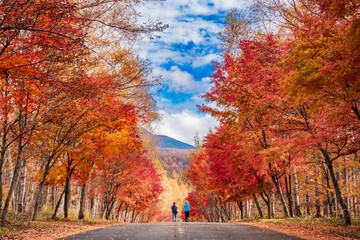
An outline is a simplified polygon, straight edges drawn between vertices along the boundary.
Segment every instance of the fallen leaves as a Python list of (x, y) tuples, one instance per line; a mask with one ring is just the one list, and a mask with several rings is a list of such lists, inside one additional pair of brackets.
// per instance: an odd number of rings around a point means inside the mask
[(60, 220), (46, 220), (42, 221), (22, 222), (17, 222), (13, 223), (7, 222), (3, 224), (0, 228), (1, 232), (0, 234), (0, 238), (6, 240), (23, 240), (21, 239), (32, 240), (38, 239), (47, 240), (68, 236), (74, 234), (91, 230), (115, 225), (124, 224), (120, 222), (108, 221), (77, 221), (65, 219)]
[(360, 239), (360, 222), (355, 222), (350, 226), (346, 226), (342, 223), (335, 221), (333, 222), (328, 220), (318, 219), (311, 219), (307, 220), (301, 219), (269, 219), (271, 220), (261, 219), (263, 220), (249, 221), (240, 222), (242, 223), (267, 229), (284, 233), (290, 235), (310, 240), (326, 240), (330, 239), (335, 240), (341, 240)]

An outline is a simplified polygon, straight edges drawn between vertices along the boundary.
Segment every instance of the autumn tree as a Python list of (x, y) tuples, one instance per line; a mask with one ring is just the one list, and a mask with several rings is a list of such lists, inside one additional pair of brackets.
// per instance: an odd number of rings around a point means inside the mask
[[(1, 112), (2, 116), (2, 137), (0, 166), (2, 175), (5, 154), (11, 144), (16, 141), (18, 150), (13, 178), (1, 217), (4, 221), (18, 174), (22, 151), (25, 146), (30, 140), (32, 133), (38, 123), (39, 112), (46, 101), (44, 89), (48, 84), (57, 85), (56, 79), (52, 75), (53, 66), (69, 61), (77, 54), (82, 54), (78, 50), (82, 46), (81, 41), (85, 37), (80, 27), (80, 20), (74, 17), (74, 5), (68, 2), (58, 1), (49, 1), (45, 4), (34, 1), (6, 1), (1, 4), (2, 19), (1, 24), (1, 40), (2, 44), (0, 58), (1, 56), (2, 106)], [(2, 197), (2, 178), (0, 174), (0, 193)]]
[[(30, 196), (33, 203), (29, 213), (29, 219), (36, 219), (40, 206), (40, 198), (44, 186), (63, 186), (67, 200), (70, 195), (70, 181), (73, 175), (78, 177), (80, 183), (90, 177), (98, 157), (95, 148), (96, 141), (91, 136), (115, 129), (121, 129), (120, 125), (129, 126), (123, 121), (117, 121), (114, 116), (124, 119), (134, 119), (125, 117), (126, 113), (138, 112), (137, 119), (131, 127), (136, 128), (137, 124), (151, 121), (156, 118), (155, 105), (149, 89), (159, 82), (149, 76), (150, 69), (148, 64), (135, 55), (134, 47), (143, 36), (152, 36), (155, 31), (162, 31), (166, 26), (159, 22), (139, 23), (135, 6), (139, 1), (54, 1), (43, 3), (35, 1), (5, 1), (0, 5), (2, 18), (0, 25), (2, 47), (0, 52), (1, 70), (1, 124), (0, 177), (0, 195), (3, 199), (3, 182), (4, 164), (11, 169), (12, 175), (1, 218), (5, 220), (11, 200), (15, 201), (14, 189), (22, 185), (16, 185), (20, 174), (23, 178), (28, 168), (36, 174), (29, 180), (38, 183), (36, 192)], [(94, 143), (91, 157), (85, 153), (84, 142)], [(64, 211), (66, 217), (69, 201), (65, 202)], [(111, 108), (109, 104), (119, 105)], [(64, 176), (57, 179), (57, 174)]]
[[(213, 166), (215, 170), (209, 173), (214, 178), (224, 182), (223, 190), (232, 185), (229, 180), (233, 178), (231, 173), (238, 165), (255, 171), (267, 169), (266, 175), (271, 178), (282, 203), (285, 216), (300, 215), (297, 173), (310, 167), (318, 169), (327, 166), (324, 170), (325, 175), (330, 177), (335, 194), (343, 212), (346, 224), (351, 224), (350, 213), (340, 185), (338, 175), (340, 168), (338, 162), (355, 159), (359, 150), (358, 121), (358, 51), (354, 50), (357, 46), (358, 4), (354, 1), (283, 1), (273, 0), (254, 7), (256, 11), (266, 13), (262, 20), (272, 24), (271, 29), (276, 27), (277, 34), (269, 33), (269, 25), (264, 25), (262, 29), (253, 32), (254, 24), (244, 13), (232, 12), (227, 19), (227, 25), (221, 36), (223, 43), (223, 62), (216, 64), (213, 79), (214, 86), (210, 92), (205, 95), (206, 100), (217, 104), (219, 108), (202, 107), (203, 110), (218, 118), (222, 124), (222, 128), (217, 129), (215, 134), (210, 134), (204, 146), (208, 154), (209, 166)], [(244, 187), (251, 181), (238, 179), (239, 186)], [(315, 197), (318, 199), (320, 186), (318, 182), (315, 188)], [(321, 205), (316, 200), (317, 217)], [(312, 159), (317, 159), (317, 165), (309, 164)], [(348, 173), (345, 169), (344, 176), (348, 183)], [(238, 168), (244, 179), (248, 176)], [(285, 187), (287, 200), (282, 192)], [(261, 166), (256, 169), (250, 163)], [(253, 176), (257, 180), (261, 179), (257, 174)], [(293, 180), (296, 186), (292, 190)]]

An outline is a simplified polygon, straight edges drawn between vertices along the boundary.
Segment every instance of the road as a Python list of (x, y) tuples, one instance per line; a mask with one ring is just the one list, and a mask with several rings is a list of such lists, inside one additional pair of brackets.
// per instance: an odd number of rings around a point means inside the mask
[(279, 240), (300, 240), (301, 238), (290, 236), (280, 233), (263, 229), (256, 227), (243, 224), (233, 223), (204, 223), (180, 222), (174, 223), (153, 223), (143, 224), (139, 223), (119, 225), (85, 232), (80, 234), (69, 236), (65, 238), (59, 238), (62, 240), (79, 240), (83, 239), (90, 240), (158, 240), (162, 239), (179, 240), (185, 240), (189, 239), (193, 240), (212, 239), (230, 239), (245, 240), (250, 239)]

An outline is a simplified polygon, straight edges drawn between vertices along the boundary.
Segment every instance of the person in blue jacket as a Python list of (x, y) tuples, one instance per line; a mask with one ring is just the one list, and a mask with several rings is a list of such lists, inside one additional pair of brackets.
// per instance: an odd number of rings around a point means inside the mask
[(190, 209), (190, 205), (187, 200), (185, 200), (184, 209), (185, 217), (185, 221), (187, 222), (189, 221)]

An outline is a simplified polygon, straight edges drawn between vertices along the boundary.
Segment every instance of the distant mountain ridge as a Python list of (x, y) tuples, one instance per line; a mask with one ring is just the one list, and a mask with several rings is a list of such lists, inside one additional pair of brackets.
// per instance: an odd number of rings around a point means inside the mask
[(159, 148), (163, 148), (170, 149), (168, 148), (177, 149), (181, 149), (185, 150), (192, 149), (196, 149), (196, 147), (186, 143), (180, 141), (170, 137), (163, 135), (151, 135), (151, 137)]

